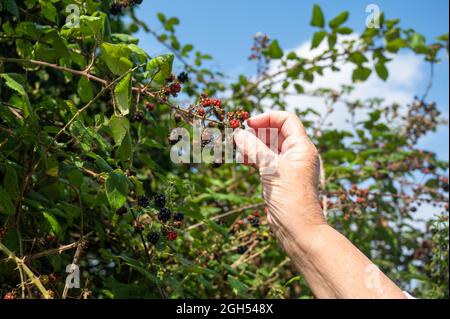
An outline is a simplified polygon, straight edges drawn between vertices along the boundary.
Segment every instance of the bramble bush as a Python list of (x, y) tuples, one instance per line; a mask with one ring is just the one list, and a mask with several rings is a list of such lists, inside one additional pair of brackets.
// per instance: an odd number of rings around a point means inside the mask
[[(315, 29), (311, 48), (326, 47), (312, 59), (293, 52), (284, 52), (278, 41), (261, 34), (255, 36), (250, 58), (258, 65), (255, 77), (241, 76), (231, 83), (224, 75), (208, 68), (210, 57), (177, 38), (178, 18), (157, 14), (164, 31), (158, 32), (134, 15), (141, 1), (5, 0), (0, 3), (0, 278), (0, 295), (3, 299), (24, 298), (236, 298), (312, 298), (307, 285), (278, 246), (268, 227), (258, 175), (254, 168), (235, 164), (175, 164), (170, 161), (170, 149), (179, 139), (168, 134), (173, 127), (190, 127), (193, 122), (220, 129), (242, 127), (249, 116), (270, 109), (286, 109), (289, 95), (312, 96), (322, 99), (326, 113), (301, 104), (295, 111), (303, 121), (322, 155), (323, 173), (320, 192), (324, 210), (330, 223), (349, 238), (400, 286), (419, 297), (448, 298), (448, 163), (439, 160), (434, 153), (418, 148), (419, 139), (444, 124), (436, 104), (427, 99), (433, 81), (431, 71), (428, 90), (407, 105), (388, 103), (378, 98), (357, 101), (350, 96), (354, 88), (371, 77), (388, 78), (390, 61), (400, 52), (407, 51), (421, 57), (433, 68), (448, 51), (448, 34), (430, 41), (413, 29), (401, 27), (399, 20), (381, 16), (380, 28), (368, 28), (358, 35), (346, 25), (348, 11), (328, 20), (319, 6), (314, 6), (310, 25)], [(309, 89), (324, 72), (339, 72), (343, 65), (354, 66), (353, 78), (338, 91), (324, 87)], [(139, 47), (138, 39), (133, 36), (139, 29), (156, 38), (167, 50), (167, 54), (151, 57)], [(78, 265), (80, 272), (80, 289), (66, 287), (67, 265)], [(348, 114), (349, 128), (345, 130), (330, 126), (330, 119), (337, 112)], [(434, 210), (436, 217), (424, 227), (417, 222), (418, 209)], [(212, 135), (193, 141), (205, 147), (222, 142)]]

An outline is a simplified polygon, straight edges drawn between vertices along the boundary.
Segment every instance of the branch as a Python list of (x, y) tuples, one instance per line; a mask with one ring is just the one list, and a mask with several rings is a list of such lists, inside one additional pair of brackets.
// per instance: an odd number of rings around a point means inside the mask
[(21, 273), (22, 269), (31, 281), (37, 288), (42, 294), (45, 299), (52, 299), (52, 298), (45, 287), (42, 284), (38, 277), (35, 276), (25, 263), (23, 259), (18, 258), (16, 255), (0, 242), (0, 250), (2, 251), (11, 259), (16, 263)]

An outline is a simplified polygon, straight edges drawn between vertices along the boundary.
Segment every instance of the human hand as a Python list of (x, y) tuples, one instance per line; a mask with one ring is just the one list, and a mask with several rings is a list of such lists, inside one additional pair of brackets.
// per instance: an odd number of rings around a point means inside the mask
[[(248, 125), (253, 131), (241, 130), (235, 134), (235, 141), (239, 151), (244, 155), (245, 163), (249, 164), (253, 163), (259, 170), (263, 187), (263, 195), (268, 208), (268, 221), (275, 234), (280, 233), (278, 237), (287, 237), (285, 233), (296, 232), (300, 229), (307, 231), (313, 226), (326, 224), (320, 205), (318, 194), (318, 188), (320, 169), (320, 163), (318, 151), (308, 137), (302, 123), (295, 114), (281, 111), (274, 111), (251, 118), (247, 121)], [(272, 138), (270, 138), (270, 130), (272, 130)]]

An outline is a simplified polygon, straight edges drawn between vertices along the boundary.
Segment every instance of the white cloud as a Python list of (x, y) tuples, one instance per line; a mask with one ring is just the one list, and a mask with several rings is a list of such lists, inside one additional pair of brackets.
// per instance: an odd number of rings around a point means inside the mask
[[(405, 105), (411, 102), (417, 92), (418, 85), (422, 83), (424, 78), (424, 63), (421, 58), (410, 53), (401, 53), (396, 56), (388, 64), (390, 75), (386, 82), (382, 81), (374, 72), (366, 82), (355, 85), (355, 90), (345, 98), (352, 100), (374, 98), (379, 98), (384, 99), (386, 103), (391, 103), (396, 102), (401, 105)], [(316, 77), (313, 84), (303, 83), (306, 91), (312, 91), (319, 88), (327, 88), (336, 90), (340, 90), (341, 86), (351, 84), (353, 70), (356, 67), (350, 63), (336, 65), (341, 69), (337, 73), (327, 69), (322, 76)], [(289, 110), (300, 108), (311, 107), (320, 112), (325, 112), (325, 107), (322, 98), (302, 95), (293, 95), (286, 98)], [(329, 121), (336, 129), (349, 129), (348, 125), (345, 121), (349, 118), (347, 110), (343, 104), (339, 103), (336, 106), (336, 112), (330, 116)], [(310, 50), (310, 41), (306, 41), (293, 50), (301, 57), (308, 58), (312, 58), (326, 50), (327, 45), (324, 41), (318, 49)], [(272, 63), (269, 67), (269, 73), (276, 72), (279, 68), (279, 63)], [(357, 38), (357, 35), (351, 35), (340, 40)], [(358, 115), (359, 119), (365, 115), (363, 113)], [(276, 88), (281, 90), (281, 85)]]

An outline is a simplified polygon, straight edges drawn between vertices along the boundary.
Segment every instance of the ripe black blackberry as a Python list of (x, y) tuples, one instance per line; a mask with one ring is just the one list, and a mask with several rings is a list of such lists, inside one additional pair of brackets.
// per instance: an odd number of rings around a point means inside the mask
[(260, 222), (259, 218), (253, 218), (251, 221), (252, 226), (256, 228), (258, 228), (260, 226)]
[(142, 195), (138, 197), (137, 201), (139, 206), (143, 207), (144, 208), (148, 207), (149, 205), (149, 199), (144, 195)]
[(127, 207), (123, 206), (117, 210), (116, 213), (118, 216), (122, 216), (126, 214), (128, 211)]
[(179, 74), (178, 77), (178, 81), (182, 83), (190, 82), (189, 81), (189, 75), (185, 72), (183, 72)]
[(132, 118), (132, 122), (142, 122), (144, 119), (144, 114), (141, 112), (139, 111), (135, 113)]
[(163, 222), (165, 223), (165, 222), (169, 221), (172, 215), (171, 211), (167, 208), (163, 207), (158, 215), (158, 219)]
[(158, 208), (163, 208), (166, 204), (166, 199), (165, 195), (161, 194), (156, 194), (154, 198), (154, 202), (155, 206), (160, 207)]
[(115, 2), (113, 2), (109, 10), (110, 13), (114, 15), (118, 15), (122, 13), (123, 5), (121, 3)]
[(160, 238), (160, 235), (156, 232), (152, 232), (148, 235), (148, 239), (151, 244), (156, 245), (158, 242)]
[(182, 138), (181, 136), (178, 136), (170, 134), (168, 138), (169, 145), (174, 145), (178, 143)]
[(139, 5), (142, 4), (143, 0), (132, 0), (131, 2), (135, 5)]
[(214, 169), (220, 168), (223, 164), (224, 163), (219, 163), (215, 162), (212, 164), (212, 168), (216, 168)]
[(179, 213), (175, 213), (173, 217), (174, 220), (180, 222), (182, 222), (184, 220), (185, 216), (183, 213), (177, 212)]
[(241, 255), (245, 254), (247, 251), (247, 247), (241, 246), (240, 245), (237, 249), (237, 253)]
[(144, 230), (145, 226), (144, 228), (144, 225), (140, 224), (135, 224), (137, 225), (133, 225), (135, 226), (133, 227), (136, 234), (141, 234)]

